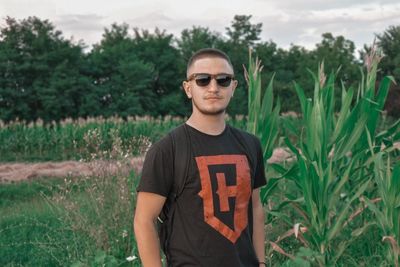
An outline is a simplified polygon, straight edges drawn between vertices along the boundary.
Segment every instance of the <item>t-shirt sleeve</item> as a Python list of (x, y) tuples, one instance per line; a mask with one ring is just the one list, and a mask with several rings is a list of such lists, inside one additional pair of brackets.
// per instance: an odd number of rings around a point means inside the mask
[(164, 139), (156, 143), (150, 148), (145, 157), (140, 180), (137, 189), (138, 192), (145, 192), (154, 193), (162, 196), (167, 197), (169, 193), (172, 188), (173, 182), (173, 161), (172, 144), (171, 146), (168, 138), (164, 138)]
[(261, 144), (258, 138), (256, 138), (257, 159), (256, 163), (255, 176), (255, 177), (253, 189), (255, 189), (265, 185), (266, 183), (266, 179), (264, 169), (264, 164), (263, 155), (262, 151)]

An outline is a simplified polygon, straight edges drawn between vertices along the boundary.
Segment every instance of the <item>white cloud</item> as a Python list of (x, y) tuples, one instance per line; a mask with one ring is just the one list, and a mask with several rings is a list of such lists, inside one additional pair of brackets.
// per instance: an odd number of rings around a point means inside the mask
[(360, 50), (364, 44), (372, 43), (375, 33), (381, 33), (390, 25), (400, 25), (400, 19), (398, 15), (400, 13), (400, 3), (394, 3), (383, 5), (372, 3), (358, 5), (349, 5), (346, 7), (339, 7), (322, 10), (306, 10), (300, 9), (295, 11), (292, 9), (280, 10), (283, 14), (277, 17), (271, 17), (266, 16), (260, 19), (263, 23), (264, 29), (263, 35), (264, 39), (272, 39), (280, 45), (287, 48), (291, 42), (309, 48), (313, 48), (315, 44), (321, 40), (322, 33), (331, 32), (335, 35), (342, 35), (346, 38), (353, 41)]
[(291, 43), (311, 48), (321, 40), (321, 34), (325, 32), (331, 32), (335, 35), (343, 35), (348, 39), (353, 40), (360, 49), (364, 43), (371, 43), (375, 33), (382, 33), (389, 25), (400, 25), (400, 3), (396, 0), (382, 0), (378, 1), (370, 0), (359, 1), (351, 0), (258, 0), (232, 0), (228, 2), (221, 0), (206, 0), (200, 1), (180, 0), (167, 1), (155, 0), (120, 0), (116, 1), (92, 0), (0, 0), (0, 17), (4, 18), (8, 15), (19, 19), (34, 15), (44, 19), (48, 19), (56, 25), (57, 29), (62, 30), (66, 38), (73, 36), (75, 40), (83, 39), (87, 45), (99, 42), (105, 27), (110, 27), (112, 23), (127, 23), (132, 27), (136, 27), (153, 31), (155, 27), (166, 30), (178, 37), (183, 29), (191, 28), (193, 25), (207, 27), (212, 31), (217, 31), (223, 34), (233, 19), (234, 15), (239, 14), (253, 15), (252, 22), (256, 23), (263, 22), (262, 40), (272, 40), (281, 47), (288, 48)]
[(62, 31), (65, 38), (73, 37), (73, 40), (77, 42), (81, 40), (90, 47), (90, 45), (100, 40), (105, 27), (110, 26), (102, 22), (105, 17), (94, 14), (81, 15), (77, 14), (71, 14), (67, 15), (63, 15), (57, 16), (53, 22), (56, 26), (56, 28)]
[(398, 0), (382, 0), (378, 1), (374, 0), (365, 0), (361, 1), (353, 0), (306, 0), (308, 1), (301, 0), (279, 1), (275, 0), (271, 1), (259, 0), (255, 1), (268, 2), (273, 2), (277, 8), (288, 10), (327, 10), (344, 8), (348, 8), (354, 6), (369, 4), (385, 5), (398, 3)]
[(3, 18), (7, 16), (18, 18), (24, 18), (30, 16), (36, 16), (40, 17), (44, 19), (52, 17), (51, 14), (56, 14), (56, 6), (55, 1), (49, 0), (0, 0), (0, 17)]

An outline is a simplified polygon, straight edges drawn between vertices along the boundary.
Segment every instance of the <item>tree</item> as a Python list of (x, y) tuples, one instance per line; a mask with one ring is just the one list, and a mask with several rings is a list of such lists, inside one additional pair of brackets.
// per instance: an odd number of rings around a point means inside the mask
[[(188, 102), (185, 103), (184, 95), (181, 87), (182, 77), (185, 77), (185, 73), (181, 67), (183, 63), (182, 58), (177, 48), (174, 47), (172, 43), (174, 39), (172, 34), (168, 34), (164, 31), (160, 31), (157, 27), (153, 34), (146, 30), (140, 30), (136, 28), (134, 30), (134, 38), (135, 52), (140, 60), (152, 66), (155, 74), (153, 82), (153, 91), (155, 98), (156, 108), (155, 113), (159, 115), (164, 115), (168, 114), (175, 115), (187, 115), (189, 110), (189, 106)], [(176, 103), (184, 103), (178, 105)]]
[[(179, 50), (182, 55), (184, 63), (189, 60), (193, 53), (200, 49), (205, 48), (215, 48), (218, 44), (218, 42), (221, 42), (222, 38), (218, 33), (212, 32), (206, 27), (198, 27), (194, 26), (190, 29), (184, 29), (181, 33), (181, 37), (176, 40)], [(186, 68), (186, 66), (183, 67)]]
[(60, 31), (55, 30), (54, 26), (47, 20), (43, 21), (36, 17), (30, 17), (20, 21), (7, 17), (5, 21), (5, 26), (0, 29), (0, 119), (7, 121), (13, 120), (17, 118), (29, 121), (41, 118), (46, 121), (57, 120), (67, 117), (78, 117), (79, 109), (83, 92), (88, 85), (88, 80), (83, 77), (81, 72), (83, 44), (73, 45), (71, 41), (62, 39)]
[[(356, 87), (359, 85), (355, 82), (360, 80), (360, 66), (354, 55), (355, 47), (354, 43), (350, 40), (346, 39), (342, 36), (334, 36), (330, 33), (323, 33), (321, 42), (316, 44), (316, 48), (308, 53), (303, 64), (299, 65), (300, 80), (296, 80), (304, 89), (308, 96), (312, 96), (314, 89), (314, 85), (309, 83), (313, 79), (309, 79), (310, 75), (305, 70), (310, 69), (315, 73), (320, 63), (323, 63), (324, 71), (328, 76), (331, 73), (336, 73), (337, 80), (336, 81), (336, 86), (340, 88), (344, 85), (347, 87)], [(335, 90), (335, 97), (340, 99), (340, 90)]]
[(102, 115), (108, 117), (114, 115), (125, 117), (132, 115), (142, 115), (146, 114), (157, 115), (154, 111), (156, 104), (154, 100), (155, 96), (153, 90), (153, 82), (155, 75), (154, 67), (140, 59), (136, 50), (134, 40), (128, 35), (128, 24), (113, 24), (110, 29), (105, 29), (101, 43), (96, 45), (87, 58), (92, 67), (89, 73), (93, 85), (90, 90), (86, 95), (82, 110), (82, 116), (97, 116)]
[(231, 23), (231, 27), (226, 27), (227, 34), (232, 42), (236, 44), (241, 44), (247, 46), (253, 46), (256, 42), (260, 40), (260, 34), (262, 30), (262, 23), (254, 24), (251, 23), (250, 20), (252, 16), (250, 15), (234, 15), (234, 19)]
[(238, 81), (238, 86), (235, 91), (235, 95), (228, 109), (229, 115), (243, 114), (247, 114), (247, 85), (244, 76), (243, 65), (248, 63), (249, 48), (254, 48), (256, 44), (260, 39), (260, 35), (262, 28), (262, 23), (254, 24), (250, 23), (251, 15), (235, 15), (230, 27), (226, 27), (226, 33), (229, 39), (219, 44), (218, 47), (224, 51), (230, 56), (235, 72), (235, 76)]
[(341, 36), (334, 37), (331, 33), (323, 33), (322, 36), (322, 41), (316, 45), (316, 49), (310, 54), (313, 56), (312, 68), (315, 69), (318, 65), (318, 63), (323, 61), (325, 69), (327, 73), (336, 72), (340, 67), (340, 71), (337, 76), (339, 80), (344, 82), (348, 85), (351, 85), (355, 81), (359, 80), (359, 65), (356, 61), (354, 54), (355, 50), (355, 46), (353, 42)]
[(382, 34), (377, 34), (378, 42), (378, 46), (381, 48), (385, 58), (382, 58), (380, 65), (381, 71), (381, 77), (388, 75), (393, 75), (396, 81), (400, 81), (400, 26), (391, 26)]
[(311, 66), (310, 59), (310, 52), (303, 47), (295, 45), (293, 45), (287, 50), (281, 49), (277, 49), (275, 62), (273, 70), (276, 74), (274, 80), (274, 87), (278, 95), (282, 101), (282, 111), (300, 111), (300, 104), (294, 89), (293, 83), (294, 81), (299, 84), (304, 88), (309, 88), (312, 86), (309, 76), (310, 74), (307, 70), (308, 66)]

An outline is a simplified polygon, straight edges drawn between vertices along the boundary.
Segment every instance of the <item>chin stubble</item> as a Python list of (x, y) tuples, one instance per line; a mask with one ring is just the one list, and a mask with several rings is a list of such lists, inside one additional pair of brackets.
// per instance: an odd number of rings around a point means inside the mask
[(225, 112), (226, 108), (223, 108), (218, 110), (212, 111), (208, 111), (204, 109), (199, 107), (193, 99), (192, 97), (192, 101), (193, 105), (197, 108), (197, 110), (204, 115), (219, 115)]

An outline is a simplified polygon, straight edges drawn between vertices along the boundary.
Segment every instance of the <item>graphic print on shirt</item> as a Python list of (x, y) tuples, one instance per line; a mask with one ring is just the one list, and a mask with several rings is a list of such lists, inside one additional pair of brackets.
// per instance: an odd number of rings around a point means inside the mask
[[(217, 155), (215, 156), (201, 156), (195, 157), (201, 181), (201, 190), (198, 195), (203, 199), (204, 215), (204, 221), (233, 243), (239, 238), (242, 232), (248, 226), (248, 205), (251, 194), (251, 181), (249, 164), (245, 155)], [(226, 214), (233, 214), (232, 219), (226, 219), (230, 216), (222, 216)], [(221, 217), (216, 215), (221, 213)]]

